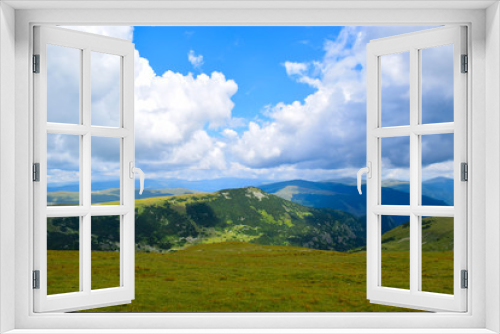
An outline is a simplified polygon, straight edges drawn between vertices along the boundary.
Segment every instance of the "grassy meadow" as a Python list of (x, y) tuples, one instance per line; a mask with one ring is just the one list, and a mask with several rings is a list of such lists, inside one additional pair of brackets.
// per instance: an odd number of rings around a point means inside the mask
[[(136, 239), (135, 298), (130, 304), (94, 309), (81, 312), (405, 312), (411, 310), (372, 304), (366, 298), (366, 221), (341, 211), (303, 206), (251, 187), (201, 194), (182, 194), (174, 196), (145, 198), (136, 201), (135, 235)], [(48, 265), (48, 295), (79, 291), (79, 219), (75, 217), (60, 217), (47, 219)], [(453, 294), (453, 218), (439, 217), (422, 218), (422, 291)], [(119, 216), (93, 216), (91, 223), (91, 252), (92, 290), (119, 286), (120, 227)], [(382, 286), (409, 289), (409, 269), (410, 229), (409, 222), (401, 222), (395, 227), (387, 230), (381, 237), (382, 263)]]
[[(136, 253), (136, 295), (131, 304), (89, 310), (83, 312), (401, 312), (412, 311), (407, 309), (371, 304), (366, 298), (366, 252), (347, 253), (283, 246), (268, 246), (239, 242), (227, 242), (192, 246), (184, 250), (170, 253)], [(77, 258), (73, 251), (49, 251), (49, 286), (52, 293), (74, 291), (78, 283)], [(116, 281), (118, 252), (93, 251), (93, 287), (111, 287)], [(402, 286), (406, 276), (398, 274), (407, 262), (407, 255), (401, 252), (383, 253), (391, 257), (391, 270), (399, 275), (389, 275), (383, 279), (390, 286)], [(450, 272), (449, 268), (442, 268), (424, 273), (428, 284), (439, 289), (449, 285), (449, 277), (443, 276), (442, 272)], [(430, 261), (438, 261), (451, 252), (428, 252), (424, 258)], [(50, 274), (63, 273), (65, 280), (55, 279)], [(55, 287), (52, 283), (57, 282), (59, 286)]]

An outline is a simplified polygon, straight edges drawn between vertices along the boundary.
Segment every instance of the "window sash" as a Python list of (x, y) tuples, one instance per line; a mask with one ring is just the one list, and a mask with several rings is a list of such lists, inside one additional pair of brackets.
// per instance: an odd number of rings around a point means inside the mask
[[(454, 311), (465, 312), (467, 308), (467, 289), (461, 289), (460, 271), (467, 268), (467, 182), (460, 182), (460, 162), (467, 162), (467, 143), (466, 138), (467, 76), (460, 73), (460, 56), (467, 53), (465, 40), (466, 28), (456, 26), (440, 28), (371, 41), (367, 47), (367, 159), (372, 165), (372, 178), (367, 180), (367, 297), (373, 303), (435, 311)], [(420, 124), (420, 84), (421, 80), (420, 49), (454, 44), (454, 123)], [(421, 291), (421, 231), (420, 220), (421, 216), (441, 216), (454, 217), (454, 295), (448, 295)], [(454, 133), (454, 207), (432, 207), (420, 205), (421, 195), (421, 151), (420, 135), (441, 133)], [(380, 56), (409, 51), (410, 59), (410, 126), (381, 128), (381, 91)], [(381, 215), (408, 215), (410, 219), (410, 290), (405, 290), (381, 286)], [(381, 138), (391, 137), (406, 136), (410, 138), (410, 206), (381, 205)]]
[[(34, 183), (34, 270), (40, 270), (40, 289), (33, 290), (35, 312), (71, 311), (98, 307), (104, 305), (128, 303), (134, 296), (134, 264), (135, 248), (134, 225), (135, 205), (134, 180), (129, 177), (129, 162), (134, 160), (133, 70), (133, 44), (128, 41), (59, 28), (47, 27), (35, 27), (34, 46), (34, 54), (40, 54), (40, 73), (34, 74), (34, 161), (40, 163), (40, 182)], [(80, 124), (47, 123), (47, 83), (46, 48), (48, 44), (74, 48), (80, 50)], [(79, 270), (80, 292), (47, 295), (47, 220), (51, 217), (80, 217)], [(49, 133), (75, 135), (80, 136), (80, 206), (47, 207), (47, 137)], [(121, 124), (119, 128), (91, 126), (90, 52), (108, 53), (119, 56), (121, 60), (121, 87), (120, 114)], [(91, 216), (120, 215), (120, 286), (115, 288), (91, 290)], [(108, 207), (91, 205), (91, 140), (93, 136), (120, 138), (120, 177), (121, 199), (120, 204)]]

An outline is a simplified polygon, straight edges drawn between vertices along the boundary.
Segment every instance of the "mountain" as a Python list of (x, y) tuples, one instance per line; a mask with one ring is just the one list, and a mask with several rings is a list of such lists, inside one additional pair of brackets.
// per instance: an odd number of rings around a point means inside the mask
[[(269, 181), (261, 179), (229, 178), (222, 178), (207, 180), (192, 181), (179, 179), (171, 179), (159, 180), (149, 179), (146, 173), (145, 189), (170, 189), (181, 188), (194, 190), (197, 192), (213, 192), (229, 188), (238, 188), (259, 185)], [(99, 182), (92, 182), (92, 191), (97, 191), (121, 187), (119, 181), (101, 181)], [(79, 192), (79, 184), (76, 183), (58, 186), (48, 185), (47, 192), (59, 192), (61, 191), (74, 192)], [(136, 178), (136, 188), (139, 188), (139, 180)]]
[(422, 183), (422, 189), (423, 195), (442, 200), (448, 204), (448, 205), (453, 206), (454, 204), (454, 180), (449, 178), (442, 177), (438, 177), (433, 179), (427, 180)]
[[(428, 217), (422, 219), (422, 251), (424, 252), (439, 251), (453, 251), (454, 222), (452, 217)], [(408, 221), (390, 230), (383, 232), (381, 241), (382, 243), (381, 247), (382, 251), (387, 251), (408, 252), (410, 248), (410, 222)], [(366, 245), (354, 250), (355, 251), (366, 251)]]
[[(136, 201), (136, 247), (138, 251), (164, 251), (180, 249), (196, 244), (230, 241), (244, 241), (259, 244), (270, 245), (297, 246), (323, 250), (345, 251), (364, 245), (366, 241), (365, 222), (350, 214), (337, 210), (306, 207), (286, 200), (253, 187), (242, 188), (223, 190), (213, 193), (182, 195), (150, 198)], [(75, 246), (74, 237), (78, 228), (77, 221), (65, 218), (49, 218), (48, 240), (57, 240), (56, 249), (70, 249)], [(91, 238), (96, 240), (93, 249), (113, 249), (116, 244), (118, 229), (113, 228), (114, 224), (104, 224), (110, 217), (93, 217), (92, 224), (98, 226), (102, 231)], [(68, 245), (61, 241), (65, 239), (63, 235), (68, 235)], [(49, 241), (49, 249), (54, 246)], [(57, 233), (56, 239), (51, 233)]]
[[(179, 188), (174, 188), (170, 189), (144, 189), (143, 194), (139, 196), (139, 190), (135, 190), (135, 199), (141, 199), (155, 197), (188, 194), (199, 194), (203, 192), (194, 190)], [(79, 192), (68, 191), (47, 192), (47, 199), (48, 205), (74, 205), (79, 203)], [(118, 188), (113, 188), (97, 191), (93, 191), (91, 194), (92, 203), (94, 204), (114, 201), (118, 201), (120, 198), (120, 193)]]
[[(359, 195), (356, 185), (351, 183), (346, 180), (348, 184), (330, 181), (316, 182), (300, 180), (287, 181), (262, 185), (259, 187), (263, 190), (299, 204), (319, 208), (330, 208), (344, 211), (357, 216), (361, 216), (366, 214), (366, 185), (361, 186), (363, 194)], [(407, 191), (398, 190), (391, 187), (382, 187), (382, 199), (384, 204), (399, 205), (409, 205), (409, 196)], [(448, 204), (443, 201), (424, 195), (422, 201), (424, 205), (446, 206)], [(393, 181), (389, 184), (403, 188), (405, 183)]]
[[(422, 219), (422, 252), (437, 251), (453, 251), (453, 229), (454, 225), (453, 218), (449, 217), (428, 217)], [(409, 221), (383, 234), (382, 239), (382, 251), (409, 251)]]
[[(427, 197), (443, 201), (448, 205), (452, 206), (454, 202), (454, 183), (453, 179), (442, 177), (437, 177), (422, 182), (422, 194)], [(381, 183), (383, 187), (389, 187), (396, 190), (403, 192), (409, 193), (409, 182), (394, 180), (385, 180)]]

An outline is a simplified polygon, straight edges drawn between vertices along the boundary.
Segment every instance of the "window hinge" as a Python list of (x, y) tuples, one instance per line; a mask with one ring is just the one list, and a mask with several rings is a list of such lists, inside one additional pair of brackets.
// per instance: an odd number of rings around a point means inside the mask
[(468, 271), (466, 270), (461, 270), (461, 288), (463, 289), (467, 289), (468, 287)]
[(466, 163), (461, 163), (461, 181), (468, 181), (468, 164)]
[(40, 55), (36, 54), (34, 54), (33, 57), (33, 73), (40, 73)]
[(462, 54), (461, 57), (461, 73), (468, 73), (468, 55)]
[(38, 270), (34, 270), (33, 273), (33, 286), (32, 284), (33, 289), (40, 289), (40, 271)]
[(40, 180), (40, 164), (38, 163), (34, 163), (33, 166), (33, 181), (35, 182), (39, 182)]

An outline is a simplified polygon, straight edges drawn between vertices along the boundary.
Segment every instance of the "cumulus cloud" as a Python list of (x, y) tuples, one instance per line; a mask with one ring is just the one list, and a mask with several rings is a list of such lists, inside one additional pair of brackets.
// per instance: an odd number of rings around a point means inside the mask
[(197, 56), (196, 56), (194, 51), (192, 50), (190, 50), (188, 54), (188, 59), (189, 61), (195, 69), (197, 69), (201, 67), (204, 64), (203, 57), (201, 54)]
[[(160, 75), (154, 72), (148, 61), (135, 50), (135, 107), (136, 163), (151, 174), (190, 169), (226, 169), (226, 163), (224, 153), (225, 143), (212, 137), (208, 132), (221, 130), (225, 126), (244, 126), (244, 121), (231, 118), (231, 112), (234, 105), (231, 99), (239, 87), (233, 80), (227, 80), (222, 72), (214, 72), (210, 74), (184, 75), (168, 71)], [(92, 53), (92, 125), (119, 126), (119, 59), (108, 55)], [(78, 173), (75, 169), (74, 161), (78, 161), (78, 145), (71, 149), (67, 147), (72, 141), (55, 134), (49, 145), (49, 163), (54, 182), (68, 182), (77, 180)], [(104, 138), (97, 144), (100, 138), (92, 141), (92, 160), (93, 180), (114, 179), (119, 169), (119, 151), (110, 140), (115, 138)], [(78, 99), (78, 93), (64, 102), (53, 97), (54, 104), (51, 108), (56, 118), (63, 122), (78, 123)], [(72, 27), (73, 29), (115, 37), (132, 39), (133, 27)], [(78, 81), (79, 71), (67, 71), (72, 62), (61, 63), (59, 58), (68, 59), (67, 54), (62, 53), (57, 57), (53, 57), (54, 69), (58, 66), (58, 72), (53, 72), (56, 77), (67, 76), (65, 82), (77, 82), (74, 90), (78, 91)], [(76, 109), (73, 119), (65, 120), (68, 107), (76, 103)], [(201, 66), (203, 57), (192, 54), (194, 63)], [(59, 94), (73, 86), (60, 86)], [(72, 152), (77, 155), (71, 160), (68, 156)], [(60, 171), (68, 168), (65, 173)]]
[[(269, 168), (286, 165), (292, 166), (298, 171), (312, 168), (323, 169), (347, 170), (366, 165), (366, 43), (373, 39), (418, 30), (418, 28), (405, 27), (396, 29), (388, 27), (345, 27), (335, 39), (325, 41), (323, 58), (305, 63), (288, 61), (284, 63), (287, 74), (293, 79), (316, 88), (315, 92), (306, 97), (303, 101), (296, 101), (289, 104), (279, 103), (267, 109), (268, 122), (252, 122), (231, 148), (241, 163), (252, 168)], [(409, 58), (402, 54), (388, 56), (383, 62), (383, 101), (383, 118), (399, 124), (387, 124), (383, 125), (405, 125), (404, 120), (410, 116), (403, 113), (409, 98)], [(405, 159), (404, 149), (396, 141), (385, 147), (394, 153), (385, 159), (388, 167), (387, 176), (407, 179), (408, 175), (404, 167), (408, 163)], [(443, 150), (435, 150), (432, 159), (424, 159), (424, 166), (451, 158), (448, 154), (442, 155), (444, 149), (449, 146), (450, 141), (442, 141), (440, 146)], [(443, 75), (443, 69), (436, 69), (433, 78), (439, 82)], [(439, 95), (439, 90), (427, 91), (429, 95)], [(434, 79), (427, 79), (432, 83)]]
[(207, 168), (211, 166), (224, 167), (223, 143), (209, 136), (207, 131), (220, 129), (231, 121), (231, 114), (234, 104), (230, 98), (237, 92), (238, 86), (233, 80), (228, 80), (221, 72), (214, 72), (209, 75), (203, 73), (196, 76), (191, 74), (185, 75), (168, 71), (160, 76), (154, 73), (146, 59), (141, 57), (136, 50), (136, 70), (135, 103), (136, 117), (135, 121), (136, 131), (136, 156), (144, 162), (155, 164), (161, 162), (161, 168)]
[[(422, 29), (407, 27), (345, 27), (335, 39), (324, 41), (323, 58), (302, 62), (284, 59), (282, 66), (290, 79), (314, 87), (314, 92), (302, 100), (289, 103), (279, 103), (263, 107), (263, 112), (251, 121), (231, 116), (234, 105), (232, 100), (238, 89), (237, 83), (219, 72), (182, 75), (172, 71), (156, 73), (145, 58), (135, 51), (135, 100), (136, 164), (145, 170), (149, 178), (210, 179), (220, 177), (251, 178), (273, 180), (302, 178), (312, 180), (320, 180), (354, 176), (357, 170), (365, 164), (366, 156), (366, 44), (369, 40)], [(407, 72), (409, 60), (402, 54), (387, 57), (383, 64), (383, 118), (401, 126), (408, 116), (401, 112), (408, 100)], [(106, 126), (116, 121), (111, 113), (116, 102), (116, 74), (108, 73), (95, 84), (97, 91), (93, 95), (92, 106), (98, 114), (92, 118)], [(429, 110), (450, 100), (453, 94), (446, 90), (441, 96), (438, 88), (447, 67), (443, 66), (427, 71), (425, 92)], [(408, 179), (407, 162), (401, 151), (401, 143), (386, 145), (390, 154), (384, 157), (384, 178)], [(449, 155), (440, 157), (439, 152), (449, 150), (450, 140), (440, 140), (440, 149), (430, 153), (424, 160), (424, 170), (430, 175), (449, 175)], [(133, 29), (129, 27), (90, 27), (88, 31), (97, 32), (110, 36), (132, 39)], [(187, 57), (195, 69), (203, 65), (203, 57), (190, 50)], [(96, 150), (96, 161), (109, 162), (112, 157), (103, 150)], [(101, 62), (102, 68), (96, 65), (96, 72), (102, 72), (112, 64), (110, 59), (108, 64)], [(104, 176), (106, 170), (97, 168)], [(434, 147), (431, 141), (427, 146)]]
[(286, 62), (285, 67), (288, 75), (293, 75), (298, 81), (308, 83), (317, 90), (302, 101), (296, 101), (290, 104), (279, 103), (269, 109), (268, 114), (270, 120), (260, 125), (252, 122), (233, 147), (233, 151), (247, 167), (264, 168), (286, 164), (293, 165), (299, 169), (337, 169), (350, 168), (363, 165), (365, 150), (365, 138), (366, 134), (364, 125), (366, 116), (364, 87), (365, 77), (364, 69), (358, 70), (357, 65), (364, 65), (364, 57), (359, 52), (359, 48), (348, 48), (349, 44), (356, 42), (356, 35), (354, 30), (348, 28), (343, 30), (335, 41), (327, 42), (324, 47), (325, 55), (321, 61), (314, 61), (308, 65), (300, 63)]

